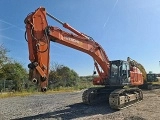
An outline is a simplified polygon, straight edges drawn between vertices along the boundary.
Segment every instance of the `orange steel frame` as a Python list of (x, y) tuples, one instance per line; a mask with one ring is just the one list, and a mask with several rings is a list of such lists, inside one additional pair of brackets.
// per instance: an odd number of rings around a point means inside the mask
[[(93, 57), (93, 58), (95, 62), (95, 66), (99, 75), (98, 77), (94, 78), (93, 83), (95, 85), (105, 85), (105, 80), (107, 80), (109, 76), (110, 68), (109, 63), (110, 63), (108, 58), (105, 52), (101, 46), (90, 37), (76, 30), (66, 23), (63, 23), (46, 12), (45, 8), (41, 7), (36, 10), (27, 16), (25, 20), (26, 28), (26, 34), (28, 42), (29, 55), (29, 59), (31, 62), (32, 66), (35, 66), (31, 69), (30, 70), (29, 75), (29, 79), (33, 81), (37, 81), (41, 88), (46, 88), (48, 84), (49, 69), (50, 51), (50, 41), (59, 43), (64, 45), (70, 47), (88, 54)], [(69, 33), (64, 31), (59, 28), (51, 26), (48, 26), (47, 20), (46, 17), (47, 15), (60, 23), (66, 28), (72, 32), (73, 33)], [(134, 85), (138, 85), (143, 83), (143, 81), (142, 80), (138, 81), (133, 79), (135, 74), (140, 74), (140, 75), (137, 76), (142, 76), (141, 73), (139, 72), (134, 71), (130, 71), (131, 77), (131, 84)]]
[[(28, 41), (29, 56), (29, 60), (35, 65), (35, 69), (30, 70), (30, 75), (29, 75), (31, 80), (36, 79), (37, 79), (39, 83), (42, 88), (46, 87), (48, 84), (49, 64), (50, 40), (51, 41), (56, 42), (75, 49), (86, 53), (93, 57), (95, 61), (95, 66), (99, 75), (99, 77), (95, 78), (94, 82), (92, 83), (102, 85), (104, 84), (104, 79), (106, 79), (109, 75), (109, 60), (102, 47), (96, 42), (89, 37), (84, 34), (79, 32), (67, 24), (63, 22), (63, 26), (73, 32), (74, 33), (69, 33), (62, 30), (56, 27), (54, 27), (48, 26), (47, 20), (46, 19), (46, 15), (48, 14), (45, 9), (45, 8), (40, 7), (34, 12), (27, 16), (25, 20), (26, 28), (26, 34)], [(98, 68), (101, 67), (101, 70)]]

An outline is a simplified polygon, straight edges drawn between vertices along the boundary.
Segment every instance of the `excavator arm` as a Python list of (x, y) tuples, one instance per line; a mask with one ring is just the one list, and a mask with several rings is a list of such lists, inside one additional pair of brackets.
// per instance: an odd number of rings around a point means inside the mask
[[(41, 7), (34, 12), (28, 15), (25, 20), (26, 28), (26, 35), (28, 43), (29, 55), (29, 59), (31, 62), (28, 66), (30, 70), (29, 75), (29, 79), (34, 82), (40, 85), (41, 89), (41, 91), (45, 91), (47, 90), (49, 71), (49, 62), (50, 58), (49, 54), (50, 50), (50, 41), (59, 43), (60, 44), (70, 47), (88, 54), (93, 58), (95, 62), (95, 66), (99, 75), (98, 77), (93, 80), (93, 84), (100, 85), (104, 85), (106, 80), (109, 76), (109, 60), (105, 52), (101, 46), (90, 37), (76, 30), (66, 23), (64, 23), (59, 20), (53, 16), (46, 12), (45, 8)], [(51, 26), (48, 25), (46, 17), (47, 15), (55, 20), (61, 24), (66, 28), (72, 32), (73, 33), (66, 32), (64, 31), (59, 28)]]
[(147, 75), (147, 73), (145, 69), (142, 64), (141, 64), (134, 60), (129, 57), (128, 56), (127, 60), (130, 66), (131, 67), (135, 66), (136, 67), (142, 72), (143, 80), (144, 81), (146, 81), (147, 77), (146, 79)]

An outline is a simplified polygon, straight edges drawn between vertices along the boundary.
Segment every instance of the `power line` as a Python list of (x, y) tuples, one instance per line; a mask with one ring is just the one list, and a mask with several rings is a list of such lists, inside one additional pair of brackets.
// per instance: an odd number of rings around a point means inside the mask
[[(1, 19), (0, 18), (0, 22), (2, 22), (9, 25), (13, 27), (15, 27), (24, 32), (25, 30), (13, 24), (8, 22)], [(9, 29), (9, 28), (8, 27), (8, 29)]]

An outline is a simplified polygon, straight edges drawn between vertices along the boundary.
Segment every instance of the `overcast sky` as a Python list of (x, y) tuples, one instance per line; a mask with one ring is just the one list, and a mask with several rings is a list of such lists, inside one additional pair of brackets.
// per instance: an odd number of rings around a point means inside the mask
[[(24, 38), (25, 27), (24, 20), (27, 15), (31, 12), (35, 11), (38, 7), (42, 6), (46, 8), (47, 12), (53, 15), (62, 21), (68, 23), (77, 30), (90, 36), (97, 42), (102, 45), (107, 55), (110, 60), (126, 60), (128, 56), (140, 63), (145, 67), (147, 72), (152, 71), (156, 73), (160, 73), (160, 68), (159, 64), (160, 56), (160, 6), (160, 0), (60, 0), (36, 0), (32, 1), (20, 0), (0, 0), (0, 44), (3, 44), (10, 52), (7, 54), (14, 59), (22, 63), (26, 68), (29, 62), (28, 57), (28, 51), (27, 44)], [(51, 57), (51, 63), (55, 62), (69, 67), (74, 70), (80, 75), (92, 75), (94, 66), (93, 64), (93, 60), (90, 56), (86, 54), (65, 46), (55, 43), (51, 43), (51, 49), (50, 53)], [(47, 18), (49, 25), (59, 27), (63, 29), (61, 25), (55, 22), (54, 20)]]

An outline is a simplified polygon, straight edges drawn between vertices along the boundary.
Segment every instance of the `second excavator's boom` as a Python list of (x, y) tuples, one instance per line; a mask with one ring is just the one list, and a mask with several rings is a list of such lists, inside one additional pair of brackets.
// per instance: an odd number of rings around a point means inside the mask
[[(60, 21), (46, 12), (45, 8), (40, 7), (34, 12), (27, 16), (25, 20), (26, 28), (26, 33), (28, 42), (29, 54), (29, 58), (31, 62), (28, 66), (30, 69), (30, 75), (29, 73), (30, 78), (33, 82), (37, 82), (41, 87), (41, 91), (46, 91), (46, 88), (48, 84), (49, 64), (49, 59), (50, 59), (49, 55), (50, 49), (50, 41), (59, 43), (64, 45), (70, 47), (88, 54), (93, 57), (93, 58), (95, 62), (95, 66), (99, 75), (98, 77), (93, 80), (93, 83), (97, 85), (105, 85), (106, 81), (109, 76), (109, 60), (105, 52), (101, 46), (90, 37), (76, 30), (67, 24)], [(64, 31), (59, 28), (51, 26), (48, 26), (46, 15), (54, 19), (60, 23), (66, 28), (73, 32), (74, 33), (69, 33)]]
[(127, 61), (128, 61), (130, 66), (134, 66), (138, 68), (142, 73), (143, 79), (143, 81), (145, 81), (147, 76), (147, 73), (145, 69), (142, 64), (141, 64), (134, 60), (129, 57), (128, 56)]

